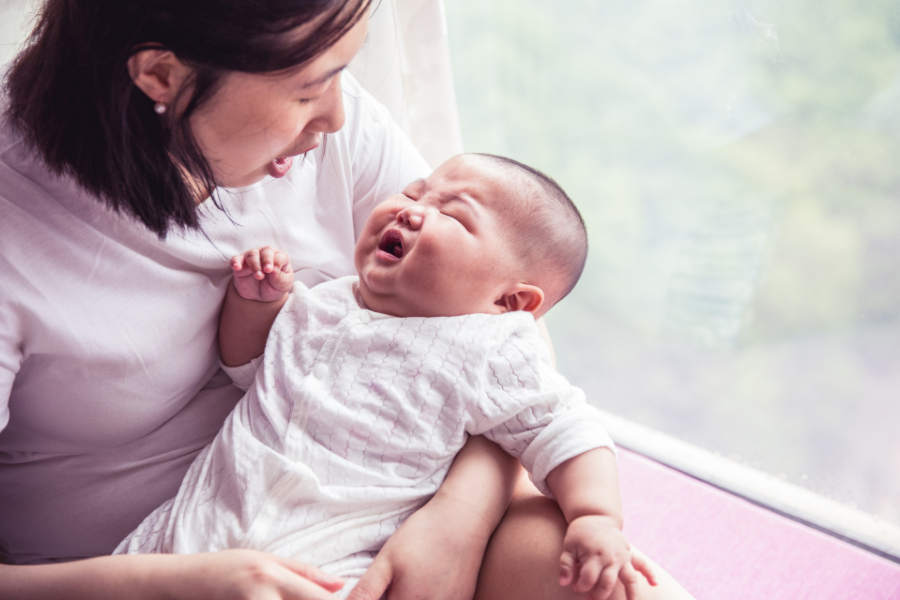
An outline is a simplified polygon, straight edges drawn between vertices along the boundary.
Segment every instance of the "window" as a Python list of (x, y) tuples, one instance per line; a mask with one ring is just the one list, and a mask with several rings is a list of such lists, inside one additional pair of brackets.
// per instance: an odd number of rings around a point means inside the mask
[(896, 2), (872, 0), (626, 0), (548, 2), (540, 0), (453, 0), (445, 4), (465, 150), (504, 154), (546, 171), (563, 185), (581, 208), (589, 227), (591, 254), (577, 291), (547, 316), (562, 372), (583, 388), (597, 406), (900, 524), (900, 235), (900, 13)]

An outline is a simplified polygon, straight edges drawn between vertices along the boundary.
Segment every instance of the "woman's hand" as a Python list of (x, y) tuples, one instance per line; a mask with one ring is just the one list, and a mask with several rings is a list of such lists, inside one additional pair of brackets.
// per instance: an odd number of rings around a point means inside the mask
[(235, 256), (231, 260), (231, 266), (234, 277), (234, 285), (240, 296), (245, 299), (263, 302), (272, 302), (282, 299), (291, 288), (294, 281), (294, 274), (288, 255), (282, 251), (268, 247), (254, 248)]
[(478, 436), (470, 439), (456, 458), (447, 479), (432, 500), (409, 518), (387, 542), (349, 596), (347, 600), (377, 600), (385, 594), (389, 600), (465, 600), (473, 597), (484, 552), (490, 537), (508, 505), (518, 472), (518, 462), (486, 439)]
[(389, 600), (460, 600), (473, 598), (478, 574), (487, 540), (480, 542), (464, 538), (450, 516), (458, 507), (441, 506), (440, 500), (437, 504), (430, 503), (415, 513), (393, 534), (350, 594), (347, 600), (377, 600), (386, 594)]
[(158, 600), (162, 598), (173, 600), (334, 600), (333, 593), (343, 586), (343, 581), (303, 563), (251, 550), (230, 550), (220, 552), (191, 555), (156, 554), (152, 555), (118, 555), (58, 564), (31, 566), (0, 565), (0, 600), (89, 600), (116, 600), (127, 598), (134, 600)]
[(334, 600), (333, 592), (343, 588), (343, 580), (327, 574), (316, 568), (298, 561), (250, 550), (229, 550), (213, 553), (206, 553), (182, 557), (185, 561), (180, 575), (173, 579), (173, 597), (195, 600)]

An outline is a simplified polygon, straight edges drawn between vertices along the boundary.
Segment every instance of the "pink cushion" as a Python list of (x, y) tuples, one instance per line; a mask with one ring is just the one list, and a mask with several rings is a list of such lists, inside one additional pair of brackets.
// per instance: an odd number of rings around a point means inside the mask
[(900, 600), (900, 565), (755, 505), (632, 452), (620, 450), (619, 465), (625, 513), (625, 532), (630, 542), (655, 560), (699, 600)]

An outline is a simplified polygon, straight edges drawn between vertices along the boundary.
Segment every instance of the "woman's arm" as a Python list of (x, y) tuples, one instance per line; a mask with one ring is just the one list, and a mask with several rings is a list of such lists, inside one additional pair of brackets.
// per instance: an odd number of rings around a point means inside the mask
[(472, 598), (486, 546), (494, 530), (506, 511), (520, 468), (517, 461), (491, 442), (480, 436), (471, 437), (455, 459), (448, 476), (435, 496), (422, 508), (410, 517), (388, 541), (347, 600), (378, 600), (387, 588), (389, 600), (404, 600), (420, 598), (456, 600)]
[(303, 563), (248, 550), (231, 550), (222, 552), (191, 555), (128, 555), (108, 556), (60, 564), (29, 566), (0, 565), (0, 600), (119, 600), (126, 598), (133, 600), (237, 600), (265, 598), (288, 600), (334, 600), (332, 592), (341, 588), (341, 581)]

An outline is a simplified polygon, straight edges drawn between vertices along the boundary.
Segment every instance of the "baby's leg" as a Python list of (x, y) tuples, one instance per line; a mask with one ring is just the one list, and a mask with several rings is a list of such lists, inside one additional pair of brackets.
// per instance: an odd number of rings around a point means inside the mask
[[(559, 561), (567, 524), (557, 504), (543, 496), (531, 483), (523, 470), (510, 507), (491, 539), (484, 557), (474, 600), (545, 600), (549, 598), (564, 600), (584, 599), (587, 595), (572, 593), (571, 586), (563, 589), (559, 584)], [(694, 600), (668, 573), (652, 563), (659, 584), (653, 588), (640, 576), (639, 600)], [(611, 598), (615, 600), (625, 600), (624, 588), (619, 582)]]

